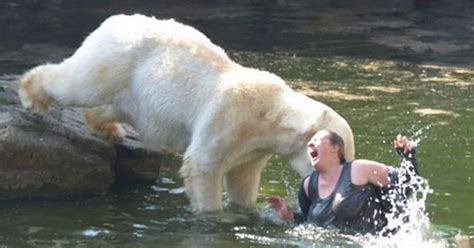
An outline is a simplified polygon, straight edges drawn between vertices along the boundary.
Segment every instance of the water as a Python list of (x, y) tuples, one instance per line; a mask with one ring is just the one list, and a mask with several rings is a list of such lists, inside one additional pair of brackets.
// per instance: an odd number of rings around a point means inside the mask
[(114, 189), (106, 196), (59, 201), (19, 202), (0, 205), (0, 246), (19, 247), (100, 247), (104, 246), (137, 247), (256, 247), (393, 246), (443, 247), (455, 245), (456, 236), (467, 236), (474, 240), (474, 169), (472, 159), (474, 151), (474, 59), (474, 16), (474, 5), (469, 1), (329, 1), (266, 1), (204, 2), (183, 1), (179, 3), (160, 1), (44, 1), (0, 1), (0, 76), (18, 75), (32, 66), (49, 61), (58, 61), (70, 55), (86, 35), (110, 14), (139, 12), (165, 18), (172, 17), (199, 28), (215, 42), (225, 48), (233, 59), (242, 64), (271, 71), (281, 76), (294, 88), (330, 105), (348, 120), (354, 131), (358, 156), (396, 165), (399, 161), (392, 149), (391, 142), (398, 133), (420, 138), (417, 156), (421, 172), (431, 190), (419, 196), (418, 208), (426, 208), (417, 226), (407, 227), (412, 233), (387, 239), (379, 237), (342, 235), (332, 231), (305, 225), (296, 227), (280, 222), (265, 204), (266, 196), (275, 194), (286, 197), (295, 205), (299, 178), (288, 166), (285, 158), (275, 157), (263, 173), (257, 211), (243, 211), (225, 202), (226, 214), (204, 218), (192, 214), (182, 190), (182, 181), (174, 172), (165, 172), (155, 185)]

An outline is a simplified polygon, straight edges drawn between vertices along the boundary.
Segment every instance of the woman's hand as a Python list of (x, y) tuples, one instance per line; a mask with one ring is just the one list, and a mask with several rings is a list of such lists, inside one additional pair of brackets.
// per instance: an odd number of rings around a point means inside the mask
[(401, 151), (406, 155), (410, 153), (416, 146), (416, 142), (413, 141), (409, 139), (405, 136), (403, 136), (400, 134), (398, 134), (396, 138), (393, 143), (394, 143), (394, 147), (397, 151)]
[(293, 213), (291, 209), (289, 207), (287, 201), (282, 198), (274, 196), (267, 197), (267, 201), (271, 208), (273, 208), (281, 219), (285, 221), (292, 221), (294, 217), (293, 218)]
[(418, 165), (417, 161), (415, 157), (416, 152), (415, 149), (417, 142), (414, 141), (409, 139), (405, 136), (398, 134), (396, 138), (393, 143), (394, 143), (394, 148), (401, 158), (401, 161), (406, 160), (410, 161), (413, 166), (412, 168), (409, 168), (409, 170), (413, 169), (416, 175), (419, 175)]

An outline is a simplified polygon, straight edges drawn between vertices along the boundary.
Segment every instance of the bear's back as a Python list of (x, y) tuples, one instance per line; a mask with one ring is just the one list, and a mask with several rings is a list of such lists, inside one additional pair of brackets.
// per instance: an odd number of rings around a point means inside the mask
[(132, 15), (125, 15), (121, 14), (112, 16), (107, 19), (85, 40), (84, 45), (88, 43), (92, 43), (96, 45), (115, 44), (125, 50), (136, 49), (146, 46), (147, 48), (160, 47), (167, 47), (188, 50), (189, 53), (197, 59), (205, 60), (209, 62), (217, 69), (223, 69), (233, 64), (223, 49), (213, 43), (202, 33), (190, 26), (179, 23), (172, 19), (166, 20), (160, 20), (142, 15), (138, 14)]

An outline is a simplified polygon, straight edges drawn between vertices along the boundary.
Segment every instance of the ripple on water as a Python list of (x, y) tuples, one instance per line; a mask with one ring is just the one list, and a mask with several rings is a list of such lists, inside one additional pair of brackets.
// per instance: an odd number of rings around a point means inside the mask
[(93, 228), (91, 229), (83, 230), (81, 234), (86, 237), (93, 238), (91, 237), (96, 237), (100, 235), (106, 235), (110, 234), (110, 231), (106, 229), (103, 229)]

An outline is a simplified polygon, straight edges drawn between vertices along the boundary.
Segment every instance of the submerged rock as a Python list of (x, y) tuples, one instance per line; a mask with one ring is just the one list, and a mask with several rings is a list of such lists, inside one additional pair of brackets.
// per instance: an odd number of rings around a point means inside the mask
[(7, 78), (0, 81), (1, 86), (0, 97), (4, 101), (0, 106), (0, 200), (28, 198), (58, 198), (102, 194), (108, 190), (112, 184), (133, 183), (152, 183), (157, 179), (161, 165), (175, 168), (179, 163), (179, 158), (172, 154), (164, 154), (142, 148), (139, 141), (127, 138), (119, 144), (112, 143), (92, 135), (86, 127), (81, 109), (62, 108), (53, 106), (47, 115), (40, 117), (35, 116), (23, 109), (17, 96), (15, 78)]

